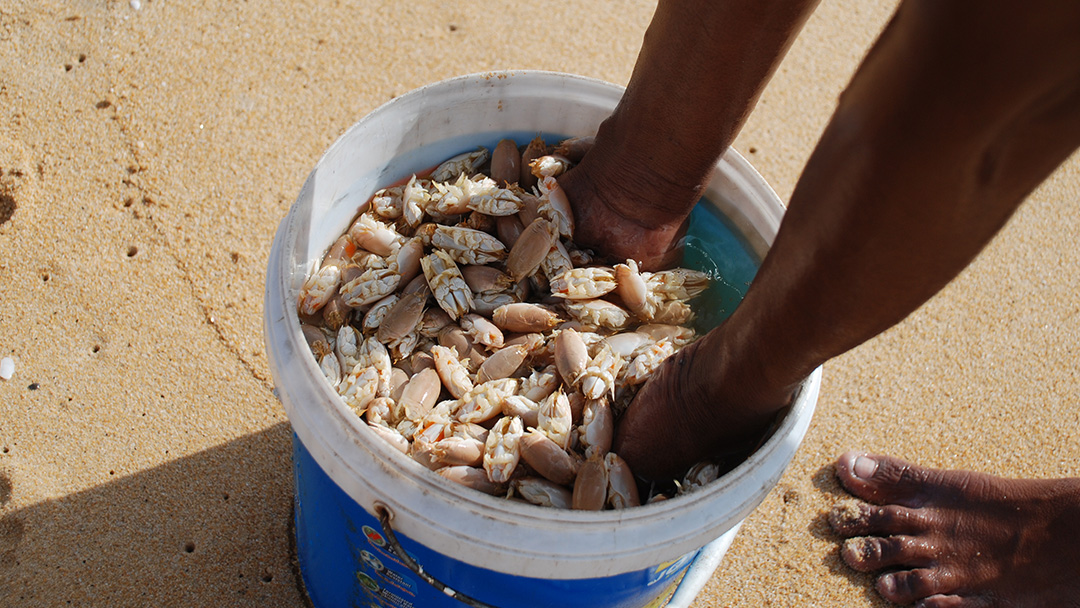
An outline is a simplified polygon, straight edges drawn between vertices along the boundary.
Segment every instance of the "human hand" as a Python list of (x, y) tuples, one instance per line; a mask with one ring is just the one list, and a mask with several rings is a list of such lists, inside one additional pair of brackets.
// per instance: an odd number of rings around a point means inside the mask
[[(659, 480), (675, 478), (698, 461), (724, 453), (746, 449), (756, 443), (783, 398), (773, 398), (769, 406), (758, 409), (754, 399), (733, 389), (737, 387), (751, 388), (747, 382), (728, 383), (725, 379), (737, 366), (718, 364), (716, 348), (728, 347), (723, 332), (714, 332), (674, 354), (645, 384), (618, 423), (615, 451), (627, 461), (636, 475)], [(689, 213), (698, 198), (698, 185), (673, 185), (628, 156), (627, 150), (620, 150), (617, 160), (602, 147), (592, 147), (575, 167), (558, 179), (572, 205), (575, 218), (574, 241), (618, 263), (633, 258), (647, 271), (678, 265), (682, 254), (681, 240), (686, 231)]]
[(679, 478), (688, 468), (705, 459), (748, 451), (755, 447), (777, 415), (791, 400), (795, 387), (769, 384), (763, 379), (769, 374), (752, 372), (756, 358), (752, 355), (736, 356), (738, 340), (729, 337), (728, 327), (722, 325), (697, 341), (683, 348), (668, 359), (641, 389), (619, 421), (612, 450), (624, 459), (637, 476), (658, 481)]
[(618, 264), (634, 258), (643, 270), (657, 270), (677, 265), (682, 255), (681, 240), (686, 231), (689, 213), (696, 200), (696, 184), (676, 188), (659, 182), (659, 178), (646, 171), (636, 171), (624, 162), (616, 162), (602, 149), (593, 149), (584, 156), (580, 164), (559, 178), (559, 182), (571, 203), (575, 220), (574, 241), (579, 245), (591, 248)]

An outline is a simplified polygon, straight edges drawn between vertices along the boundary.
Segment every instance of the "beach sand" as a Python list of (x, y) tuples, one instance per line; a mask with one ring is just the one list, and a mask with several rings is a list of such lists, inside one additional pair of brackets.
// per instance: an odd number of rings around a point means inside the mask
[[(273, 389), (262, 338), (264, 270), (274, 232), (321, 153), (351, 124), (394, 96), (453, 75), (502, 69), (546, 69), (627, 83), (654, 2), (317, 2), (6, 1), (0, 14), (0, 355), (15, 360), (14, 377), (0, 383), (0, 606), (303, 606), (290, 551), (291, 470), (289, 425)], [(935, 298), (894, 329), (826, 365), (819, 407), (805, 441), (780, 483), (747, 521), (696, 606), (886, 606), (871, 589), (872, 577), (847, 570), (822, 514), (842, 496), (830, 466), (848, 447), (886, 452), (930, 465), (971, 468), (1007, 476), (1080, 476), (1077, 270), (1080, 266), (1080, 159), (1074, 156), (1040, 187), (975, 263)], [(786, 201), (843, 87), (896, 5), (892, 2), (824, 2), (784, 61), (735, 144)]]

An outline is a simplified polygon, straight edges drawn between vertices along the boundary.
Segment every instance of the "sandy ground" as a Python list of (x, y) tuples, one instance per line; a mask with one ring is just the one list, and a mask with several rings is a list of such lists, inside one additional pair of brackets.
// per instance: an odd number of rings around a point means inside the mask
[[(351, 124), (385, 101), (420, 85), (465, 73), (515, 67), (573, 72), (625, 85), (654, 5), (650, 2), (311, 2), (39, 1), (6, 0), (0, 13), (0, 353), (16, 362), (14, 378), (0, 384), (0, 606), (303, 606), (290, 560), (288, 525), (292, 487), (288, 420), (275, 397), (262, 340), (263, 273), (274, 231), (323, 150)], [(1077, 352), (1080, 324), (1076, 268), (1080, 266), (1080, 160), (1074, 157), (1037, 191), (977, 262), (932, 301), (896, 328), (827, 365), (818, 411), (804, 444), (778, 487), (749, 519), (696, 606), (884, 606), (869, 587), (872, 578), (845, 569), (821, 514), (840, 496), (829, 465), (849, 446), (885, 451), (932, 465), (973, 468), (1009, 476), (1080, 476)], [(894, 2), (825, 1), (786, 59), (735, 145), (786, 200), (843, 86), (894, 8)]]

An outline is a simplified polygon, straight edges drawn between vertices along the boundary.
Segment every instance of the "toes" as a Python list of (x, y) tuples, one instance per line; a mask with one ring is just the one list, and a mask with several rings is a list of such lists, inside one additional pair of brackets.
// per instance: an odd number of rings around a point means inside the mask
[(941, 569), (918, 568), (911, 570), (894, 572), (882, 575), (877, 580), (876, 587), (879, 594), (887, 600), (900, 604), (907, 604), (928, 598), (935, 595), (947, 593), (953, 589), (951, 582), (952, 577), (947, 570)]
[(893, 457), (855, 452), (847, 452), (838, 459), (836, 465), (836, 473), (843, 486), (851, 493), (865, 500), (875, 503), (895, 503), (907, 506), (920, 506), (921, 500), (929, 486), (940, 485), (940, 471), (918, 466)]
[(923, 532), (929, 527), (926, 513), (921, 510), (894, 505), (877, 506), (849, 499), (833, 507), (829, 514), (829, 522), (834, 531), (845, 537), (862, 536), (889, 536), (901, 534), (913, 535)]
[(913, 608), (986, 608), (991, 605), (983, 599), (969, 598), (953, 595), (934, 595), (923, 600), (915, 604)]
[(860, 537), (848, 539), (841, 550), (841, 556), (848, 565), (857, 571), (868, 572), (894, 566), (919, 567), (931, 564), (936, 550), (922, 539), (908, 536), (891, 536), (886, 538), (874, 537)]

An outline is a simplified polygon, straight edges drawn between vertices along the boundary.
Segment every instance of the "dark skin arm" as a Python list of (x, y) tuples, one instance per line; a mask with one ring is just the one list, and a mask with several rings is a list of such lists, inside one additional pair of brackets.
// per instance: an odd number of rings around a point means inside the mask
[(595, 145), (576, 169), (559, 180), (575, 203), (576, 241), (585, 245), (605, 244), (604, 251), (620, 261), (633, 257), (646, 271), (668, 266), (680, 258), (675, 246), (684, 229), (684, 222), (702, 192), (701, 186), (720, 155), (731, 144), (793, 39), (816, 5), (818, 0), (661, 0), (647, 31), (631, 80), (617, 108), (598, 130)]
[[(614, 449), (643, 477), (672, 478), (697, 460), (754, 442), (791, 397), (794, 387), (815, 368), (899, 322), (957, 276), (1004, 224), (1024, 198), (1080, 144), (1080, 4), (1053, 2), (981, 2), (977, 12), (953, 2), (907, 0), (900, 8), (851, 81), (797, 185), (775, 243), (742, 304), (724, 324), (668, 361), (641, 391), (619, 425)], [(585, 207), (613, 208), (624, 222), (605, 229), (633, 231), (634, 217), (655, 218), (659, 206), (671, 211), (672, 220), (659, 229), (642, 229), (640, 240), (654, 251), (664, 251), (686, 211), (676, 197), (672, 203), (638, 202), (624, 196), (613, 205), (579, 187), (573, 200), (587, 226), (599, 213)], [(701, 97), (673, 96), (668, 103), (679, 106), (680, 121), (714, 121), (709, 116), (726, 89), (699, 90)], [(641, 59), (633, 77), (639, 88), (664, 87), (641, 70)], [(575, 181), (603, 183), (583, 161)], [(736, 129), (747, 112), (729, 111), (726, 115)], [(687, 136), (720, 141), (703, 129)], [(704, 154), (696, 143), (683, 148), (685, 154)], [(611, 125), (637, 123), (647, 117), (619, 119)], [(783, 52), (766, 54), (777, 62)]]

